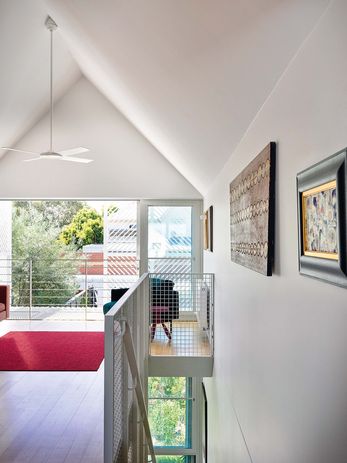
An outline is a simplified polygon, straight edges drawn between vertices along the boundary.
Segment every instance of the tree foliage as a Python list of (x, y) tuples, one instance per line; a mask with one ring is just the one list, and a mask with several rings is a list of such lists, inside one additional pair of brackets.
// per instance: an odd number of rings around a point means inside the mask
[(60, 235), (60, 241), (67, 245), (74, 245), (77, 249), (81, 249), (84, 245), (93, 244), (103, 244), (103, 218), (96, 210), (88, 207), (83, 207), (73, 216), (71, 223), (64, 227)]
[[(20, 203), (15, 204), (13, 210), (12, 237), (12, 296), (14, 305), (28, 306), (30, 302), (30, 284), (32, 288), (32, 305), (59, 305), (64, 303), (75, 294), (77, 287), (75, 279), (76, 271), (76, 263), (72, 259), (77, 256), (72, 246), (66, 246), (57, 240), (59, 228), (52, 225), (51, 220), (47, 220), (43, 207), (42, 211), (28, 202), (23, 208)], [(30, 280), (30, 265), (32, 278)]]
[(187, 413), (186, 388), (186, 378), (180, 377), (153, 377), (149, 379), (149, 419), (154, 442), (156, 446), (185, 446), (187, 429), (186, 422)]
[[(64, 226), (68, 225), (79, 210), (86, 206), (86, 203), (82, 201), (70, 200), (44, 200), (42, 201), (15, 201), (13, 204), (14, 209), (18, 212), (25, 210), (30, 214), (40, 213), (39, 214), (47, 229), (55, 229), (59, 232)], [(33, 215), (33, 219), (37, 218), (37, 215)]]

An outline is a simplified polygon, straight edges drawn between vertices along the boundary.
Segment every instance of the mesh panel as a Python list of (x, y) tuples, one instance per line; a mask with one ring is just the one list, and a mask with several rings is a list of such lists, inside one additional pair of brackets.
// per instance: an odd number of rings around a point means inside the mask
[(124, 373), (123, 369), (124, 357), (124, 349), (122, 339), (120, 335), (121, 328), (119, 322), (115, 320), (114, 323), (114, 332), (117, 336), (114, 336), (114, 358), (113, 399), (114, 408), (113, 413), (113, 461), (117, 463), (123, 463), (124, 461), (123, 457), (124, 453), (123, 446), (124, 445), (123, 440), (123, 407)]
[[(184, 274), (160, 273), (150, 275), (149, 283), (149, 299), (151, 331), (154, 338), (150, 344), (151, 355), (211, 356), (213, 351), (213, 274)], [(136, 463), (145, 461), (144, 457), (148, 451), (148, 445), (141, 446), (145, 441), (143, 424), (138, 425), (138, 418), (140, 414), (137, 401), (134, 392), (134, 385), (130, 374), (130, 370), (125, 348), (133, 355), (139, 355), (140, 360), (144, 358), (143, 346), (141, 336), (136, 328), (139, 322), (138, 308), (142, 310), (141, 300), (137, 297), (141, 292), (147, 294), (148, 278), (141, 283), (147, 285), (142, 288), (140, 284), (132, 295), (128, 296), (122, 306), (115, 314), (114, 309), (106, 315), (106, 327), (111, 316), (113, 324), (113, 357), (106, 355), (105, 374), (113, 370), (112, 383), (109, 387), (112, 394), (106, 394), (105, 399), (112, 397), (113, 409), (109, 410), (105, 409), (105, 422), (113, 421), (113, 435), (105, 439), (105, 453), (110, 457), (108, 463)], [(122, 319), (126, 319), (132, 335), (134, 353), (126, 331), (125, 345), (121, 335)], [(108, 386), (110, 376), (106, 376), (105, 381)]]
[(211, 356), (213, 352), (213, 274), (206, 274), (151, 273), (150, 278), (150, 294), (149, 298), (151, 331), (150, 354), (166, 356)]
[[(113, 416), (114, 425), (113, 442), (113, 458), (116, 463), (129, 463), (136, 462), (137, 448), (137, 409), (137, 402), (135, 399), (134, 386), (127, 358), (122, 336), (120, 336), (121, 330), (121, 318), (126, 319), (128, 326), (132, 332), (134, 329), (134, 296), (130, 296), (128, 300), (116, 316), (114, 327), (115, 338), (114, 343), (114, 392), (113, 401), (114, 405)], [(136, 337), (133, 337), (133, 342), (136, 343)]]

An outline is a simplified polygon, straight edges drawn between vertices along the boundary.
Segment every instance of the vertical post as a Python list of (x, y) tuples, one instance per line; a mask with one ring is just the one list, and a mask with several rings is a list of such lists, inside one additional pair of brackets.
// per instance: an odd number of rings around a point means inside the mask
[[(132, 413), (132, 436), (133, 458), (134, 462), (141, 462), (139, 451), (139, 423), (141, 417), (139, 411), (134, 386), (133, 384), (132, 397), (133, 408)], [(135, 349), (135, 355), (138, 362), (140, 358), (139, 355), (139, 349), (140, 329), (141, 327), (139, 321), (139, 293), (141, 292), (142, 284), (141, 284), (136, 292), (133, 294), (131, 307), (132, 311), (132, 331), (133, 341)]]
[(211, 356), (214, 357), (214, 321), (215, 301), (215, 276), (214, 274), (210, 274), (211, 282), (211, 286), (210, 307), (210, 313), (209, 317), (210, 329), (210, 334), (211, 352)]
[[(122, 356), (123, 383), (122, 400), (122, 420), (123, 436), (122, 457), (122, 461), (126, 462), (128, 460), (129, 440), (128, 411), (129, 403), (129, 395), (133, 392), (129, 390), (129, 374), (130, 376), (129, 364), (124, 343), (123, 341), (121, 346)], [(121, 317), (124, 321), (128, 314), (131, 301), (132, 300), (128, 299), (123, 306), (121, 312)]]
[(114, 321), (112, 316), (106, 314), (105, 319), (105, 343), (104, 347), (105, 351), (104, 396), (104, 463), (112, 463), (113, 459), (113, 442), (114, 420), (114, 358), (115, 354), (114, 349)]
[(29, 318), (31, 321), (32, 317), (32, 259), (29, 259)]
[[(148, 406), (148, 364), (150, 352), (150, 303), (149, 305), (150, 297), (150, 279), (148, 274), (141, 286), (142, 289), (141, 294), (141, 307), (140, 311), (142, 332), (142, 338), (140, 356), (143, 360), (140, 364), (140, 373), (143, 383), (143, 392), (146, 405)], [(142, 448), (143, 456), (143, 461), (146, 461), (148, 454), (148, 445), (147, 438), (144, 431), (143, 423), (141, 423), (142, 429), (142, 440), (143, 444)]]
[(85, 321), (87, 320), (87, 316), (88, 298), (88, 281), (87, 266), (87, 261), (85, 258), (84, 265), (85, 283), (84, 287), (85, 291)]

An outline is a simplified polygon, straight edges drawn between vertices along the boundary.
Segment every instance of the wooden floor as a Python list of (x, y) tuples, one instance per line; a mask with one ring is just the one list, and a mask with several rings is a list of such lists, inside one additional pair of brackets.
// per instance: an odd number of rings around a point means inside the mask
[(211, 356), (211, 346), (207, 334), (201, 330), (197, 322), (179, 321), (173, 321), (172, 340), (169, 340), (165, 334), (163, 328), (159, 323), (157, 326), (154, 339), (150, 344), (150, 354), (154, 356)]
[[(101, 463), (103, 459), (103, 364), (97, 372), (0, 372), (0, 463)], [(0, 336), (10, 331), (20, 330), (85, 331), (103, 331), (103, 323), (98, 322), (4, 321), (0, 324)]]

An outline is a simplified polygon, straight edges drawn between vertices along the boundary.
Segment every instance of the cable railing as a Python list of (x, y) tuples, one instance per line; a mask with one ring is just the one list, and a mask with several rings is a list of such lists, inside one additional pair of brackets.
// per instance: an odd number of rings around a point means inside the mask
[(104, 463), (142, 463), (147, 461), (149, 455), (153, 463), (156, 463), (156, 459), (147, 415), (146, 402), (148, 347), (148, 339), (145, 334), (149, 323), (148, 314), (148, 275), (145, 274), (133, 285), (105, 316), (105, 372), (104, 443)]
[(83, 258), (69, 259), (65, 258), (57, 259), (0, 259), (0, 284), (10, 285), (10, 319), (63, 319), (72, 320), (76, 319), (97, 320), (102, 320), (103, 315), (102, 308), (105, 303), (111, 300), (111, 289), (130, 286), (138, 279), (138, 261), (134, 256), (124, 255), (113, 255), (105, 259), (89, 259)]

